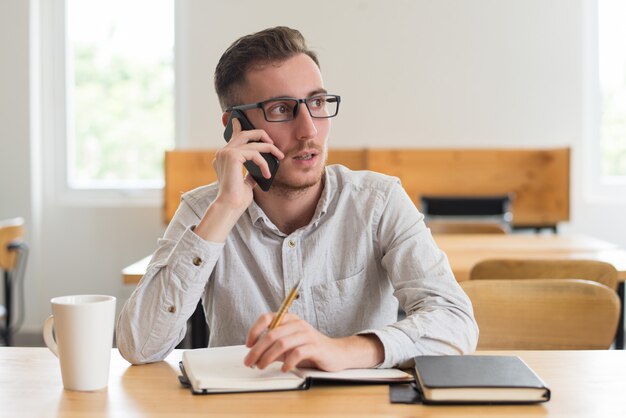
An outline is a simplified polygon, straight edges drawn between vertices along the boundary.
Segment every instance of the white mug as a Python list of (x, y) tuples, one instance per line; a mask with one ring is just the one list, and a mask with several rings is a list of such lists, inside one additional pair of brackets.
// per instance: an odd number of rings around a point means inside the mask
[(98, 295), (75, 295), (52, 298), (51, 301), (53, 314), (44, 323), (43, 334), (44, 340), (49, 349), (59, 358), (60, 362), (63, 384), (66, 389), (81, 391), (92, 391), (107, 388), (115, 318), (115, 308), (116, 298), (112, 296)]

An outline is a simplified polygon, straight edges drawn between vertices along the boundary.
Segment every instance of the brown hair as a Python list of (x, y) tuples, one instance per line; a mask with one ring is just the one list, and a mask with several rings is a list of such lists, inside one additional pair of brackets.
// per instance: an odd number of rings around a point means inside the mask
[(319, 68), (319, 63), (315, 52), (308, 49), (305, 40), (300, 31), (282, 26), (267, 29), (239, 38), (223, 53), (216, 67), (214, 78), (215, 89), (219, 99), (222, 110), (238, 104), (237, 90), (244, 83), (246, 72), (253, 66), (284, 61), (300, 53), (308, 55)]

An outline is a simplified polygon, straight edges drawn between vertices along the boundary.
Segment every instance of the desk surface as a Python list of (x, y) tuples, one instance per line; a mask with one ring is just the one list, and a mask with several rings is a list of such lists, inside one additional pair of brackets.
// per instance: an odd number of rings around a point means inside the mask
[[(626, 281), (626, 250), (621, 249), (616, 245), (592, 237), (581, 235), (508, 234), (504, 235), (494, 234), (451, 234), (449, 235), (436, 235), (435, 239), (440, 247), (447, 255), (456, 278), (460, 281), (468, 280), (470, 269), (479, 261), (490, 258), (583, 258), (609, 262), (615, 266), (619, 272), (619, 281)], [(136, 284), (142, 277), (150, 260), (149, 256), (123, 269), (123, 281), (127, 284)]]
[(575, 259), (589, 259), (607, 262), (615, 266), (618, 271), (619, 281), (626, 281), (626, 251), (611, 243), (585, 235), (531, 234), (452, 234), (448, 235), (436, 235), (435, 239), (440, 248), (447, 254), (451, 266), (458, 281), (469, 280), (469, 273), (473, 265), (482, 260), (489, 258), (552, 258)]
[(0, 347), (0, 410), (5, 418), (88, 417), (172, 417), (176, 416), (203, 417), (211, 416), (230, 417), (313, 417), (461, 417), (573, 417), (598, 418), (626, 416), (626, 404), (623, 400), (626, 383), (626, 357), (622, 351), (552, 351), (502, 352), (494, 354), (518, 354), (547, 382), (552, 391), (552, 399), (547, 403), (538, 405), (498, 406), (432, 406), (389, 404), (388, 387), (383, 385), (363, 386), (334, 386), (314, 387), (306, 391), (278, 392), (198, 396), (180, 386), (177, 380), (177, 364), (182, 352), (177, 350), (164, 362), (141, 366), (131, 366), (120, 357), (118, 351), (113, 349), (109, 385), (108, 389), (96, 392), (72, 392), (63, 390), (58, 360), (45, 348), (16, 348)]

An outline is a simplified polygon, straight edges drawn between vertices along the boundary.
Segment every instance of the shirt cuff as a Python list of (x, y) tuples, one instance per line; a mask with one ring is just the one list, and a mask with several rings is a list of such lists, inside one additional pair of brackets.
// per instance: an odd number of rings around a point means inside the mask
[(376, 368), (390, 368), (405, 365), (400, 365), (400, 361), (407, 359), (412, 359), (418, 354), (414, 348), (414, 343), (404, 332), (392, 327), (386, 327), (388, 328), (380, 329), (366, 330), (358, 333), (358, 335), (373, 334), (377, 336), (383, 345), (384, 349), (384, 358), (383, 362), (376, 366)]
[(166, 263), (172, 270), (177, 277), (184, 277), (192, 282), (206, 279), (213, 270), (216, 263), (223, 250), (225, 244), (207, 241), (198, 236), (193, 230), (194, 226), (187, 228), (170, 254)]

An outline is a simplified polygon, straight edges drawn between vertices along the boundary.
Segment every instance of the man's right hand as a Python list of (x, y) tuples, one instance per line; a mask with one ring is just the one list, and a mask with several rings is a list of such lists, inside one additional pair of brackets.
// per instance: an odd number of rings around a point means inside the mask
[(244, 177), (243, 164), (247, 161), (252, 161), (258, 166), (265, 177), (269, 178), (271, 174), (267, 163), (260, 153), (267, 152), (272, 153), (281, 161), (285, 155), (274, 145), (272, 140), (264, 130), (259, 129), (242, 131), (239, 119), (233, 118), (233, 134), (229, 142), (221, 149), (217, 151), (213, 165), (219, 181), (219, 189), (217, 197), (208, 208), (203, 218), (194, 231), (203, 239), (215, 242), (224, 242), (228, 234), (239, 218), (250, 204), (253, 198), (253, 191), (256, 183), (247, 172)]

